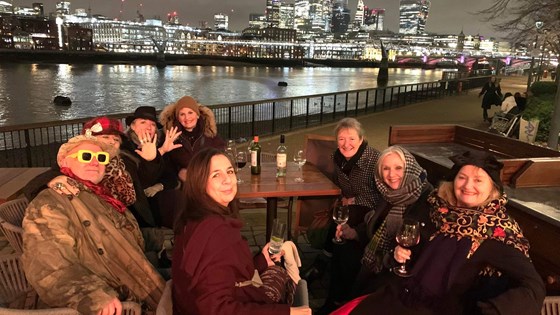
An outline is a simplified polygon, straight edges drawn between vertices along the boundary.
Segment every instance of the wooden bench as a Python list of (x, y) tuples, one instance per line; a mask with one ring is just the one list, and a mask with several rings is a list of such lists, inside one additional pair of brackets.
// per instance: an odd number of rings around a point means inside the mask
[(399, 144), (407, 149), (416, 156), (420, 164), (427, 168), (430, 181), (436, 183), (443, 178), (452, 164), (448, 157), (470, 150), (479, 150), (493, 153), (504, 165), (501, 176), (503, 183), (517, 188), (526, 187), (541, 187), (560, 186), (560, 171), (552, 173), (548, 170), (555, 169), (560, 170), (560, 152), (476, 129), (455, 125), (412, 125), (408, 126), (390, 126), (389, 145)]
[(390, 127), (389, 145), (399, 145), (410, 151), (427, 171), (429, 180), (435, 185), (446, 175), (453, 164), (449, 157), (470, 150), (479, 150), (491, 152), (504, 164), (501, 174), (501, 179), (509, 197), (508, 212), (518, 221), (531, 244), (530, 255), (537, 269), (547, 283), (548, 294), (560, 294), (560, 251), (556, 250), (555, 244), (560, 244), (560, 152), (487, 132), (456, 125), (403, 125)]

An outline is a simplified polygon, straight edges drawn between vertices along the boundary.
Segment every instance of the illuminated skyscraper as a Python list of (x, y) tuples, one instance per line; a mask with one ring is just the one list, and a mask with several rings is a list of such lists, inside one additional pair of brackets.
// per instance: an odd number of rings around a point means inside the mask
[(296, 0), (294, 10), (294, 26), (298, 33), (302, 34), (306, 34), (311, 31), (310, 8), (310, 0)]
[(68, 1), (61, 1), (56, 3), (56, 11), (57, 15), (69, 15), (70, 13), (70, 2)]
[(33, 3), (32, 6), (34, 10), (38, 16), (44, 16), (44, 10), (43, 3)]
[(331, 31), (336, 34), (343, 33), (347, 32), (350, 21), (350, 11), (348, 8), (348, 0), (337, 0), (333, 3), (332, 18), (332, 22)]
[(214, 29), (217, 30), (221, 29), (224, 30), (228, 30), (229, 28), (229, 17), (226, 15), (222, 13), (216, 13), (218, 14), (214, 14)]
[(269, 27), (279, 27), (280, 23), (280, 12), (281, 0), (267, 0), (266, 3), (266, 14), (265, 12), (267, 22)]
[(249, 27), (254, 28), (266, 28), (267, 24), (265, 15), (260, 13), (251, 13), (249, 16)]
[(279, 27), (282, 28), (294, 29), (294, 4), (282, 3), (280, 8), (279, 21)]
[(429, 9), (431, 4), (429, 0), (400, 0), (400, 14), (399, 33), (404, 34), (424, 34), (425, 27), (428, 16)]
[(353, 26), (354, 26), (354, 30), (360, 30), (361, 28), (364, 24), (364, 4), (362, 0), (358, 0)]

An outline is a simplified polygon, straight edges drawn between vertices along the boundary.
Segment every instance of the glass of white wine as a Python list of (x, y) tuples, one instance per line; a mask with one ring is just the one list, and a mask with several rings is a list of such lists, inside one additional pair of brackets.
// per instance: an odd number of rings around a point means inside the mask
[(306, 161), (306, 155), (304, 150), (303, 149), (299, 149), (295, 151), (293, 159), (295, 164), (298, 166), (298, 177), (294, 178), (295, 182), (301, 183), (304, 182), (302, 170), (303, 165), (305, 165)]
[[(348, 221), (349, 217), (349, 210), (348, 206), (344, 205), (340, 205), (333, 208), (333, 219), (338, 225), (342, 225), (346, 223)], [(332, 240), (334, 244), (344, 244), (345, 240), (339, 237), (335, 236)]]

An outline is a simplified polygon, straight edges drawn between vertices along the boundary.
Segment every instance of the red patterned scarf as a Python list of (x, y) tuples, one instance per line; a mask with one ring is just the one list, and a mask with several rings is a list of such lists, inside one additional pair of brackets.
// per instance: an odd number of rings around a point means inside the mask
[[(70, 168), (66, 167), (61, 167), (60, 171), (65, 175), (75, 180), (80, 183), (95, 194), (107, 202), (116, 209), (119, 213), (123, 214), (127, 209), (125, 205), (120, 201), (112, 196), (103, 186), (94, 184), (91, 182), (86, 180), (82, 180), (73, 173)], [(81, 189), (82, 191), (82, 187), (77, 187)]]
[(432, 239), (439, 234), (443, 234), (460, 239), (464, 237), (470, 238), (472, 242), (471, 248), (467, 257), (471, 257), (485, 239), (494, 239), (514, 248), (522, 252), (525, 256), (529, 257), (529, 242), (524, 236), (520, 227), (517, 222), (506, 213), (505, 205), (508, 197), (504, 194), (499, 198), (490, 202), (486, 205), (473, 209), (452, 206), (438, 196), (438, 191), (436, 188), (428, 198), (428, 203), (432, 204), (431, 219), (439, 229), (432, 237)]

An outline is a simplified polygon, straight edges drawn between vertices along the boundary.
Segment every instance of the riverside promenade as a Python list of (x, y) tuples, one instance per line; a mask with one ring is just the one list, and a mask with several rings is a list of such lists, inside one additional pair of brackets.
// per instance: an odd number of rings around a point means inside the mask
[[(404, 106), (393, 109), (361, 116), (357, 118), (362, 124), (366, 132), (366, 138), (371, 146), (380, 150), (386, 149), (388, 142), (389, 127), (393, 125), (456, 124), (483, 130), (488, 130), (489, 124), (483, 121), (482, 117), (481, 100), (478, 96), (480, 89), (465, 91), (460, 95), (455, 95)], [(245, 210), (240, 214), (246, 223), (241, 233), (246, 237), (253, 252), (259, 251), (266, 242), (265, 233), (266, 215), (264, 209), (256, 209), (252, 210)], [(333, 131), (336, 123), (332, 123), (316, 127), (286, 133), (286, 143), (290, 155), (294, 149), (299, 146), (303, 147), (305, 134), (333, 135)], [(322, 279), (309, 284), (310, 305), (313, 309), (321, 306), (326, 296), (326, 290), (328, 283), (328, 279)], [(502, 93), (511, 92), (525, 92), (527, 78), (522, 76), (511, 76), (503, 77), (501, 83)], [(297, 242), (301, 251), (301, 256), (303, 263), (302, 271), (313, 261), (318, 251), (310, 247), (303, 236), (300, 236)], [(279, 136), (263, 137), (260, 140), (263, 152), (274, 152), (279, 142)], [(4, 237), (0, 234), (0, 254), (11, 253), (11, 249)], [(287, 211), (279, 210), (279, 218), (285, 218)], [(491, 111), (490, 115), (499, 107), (495, 106)]]
[[(357, 117), (365, 130), (367, 140), (372, 147), (382, 150), (387, 147), (389, 130), (390, 125), (456, 124), (483, 130), (487, 130), (490, 125), (482, 120), (481, 100), (478, 96), (480, 89), (465, 91), (460, 95), (449, 96), (438, 99), (427, 101)], [(333, 130), (337, 122), (333, 123), (286, 133), (286, 144), (291, 154), (291, 149), (299, 146), (303, 147), (305, 134), (334, 135)], [(526, 92), (527, 76), (506, 76), (500, 81), (502, 93)], [(279, 140), (279, 136), (273, 137), (263, 137), (260, 142), (264, 152), (275, 152)], [(494, 106), (489, 112), (489, 116), (500, 107)]]

